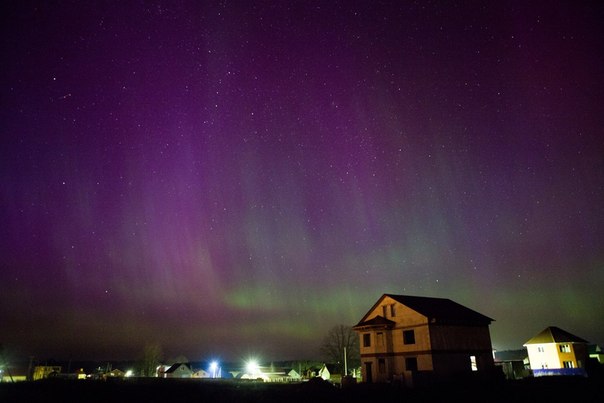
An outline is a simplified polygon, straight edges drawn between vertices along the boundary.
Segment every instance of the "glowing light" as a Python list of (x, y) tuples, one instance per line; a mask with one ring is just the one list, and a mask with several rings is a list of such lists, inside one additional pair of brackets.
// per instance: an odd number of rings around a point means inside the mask
[(220, 373), (220, 369), (219, 365), (217, 361), (212, 361), (209, 366), (209, 373), (211, 378), (217, 378), (221, 376)]
[(133, 371), (131, 370), (127, 370), (125, 374), (125, 377), (131, 377), (133, 375)]
[(256, 360), (251, 360), (246, 363), (245, 368), (246, 366), (246, 373), (251, 376), (255, 376), (261, 374), (260, 368)]
[(242, 379), (250, 379), (268, 381), (268, 376), (262, 372), (257, 360), (251, 359), (245, 363), (245, 373), (242, 377)]
[(249, 361), (245, 363), (245, 375), (242, 377), (249, 379), (254, 379), (263, 378), (264, 380), (264, 375), (260, 369), (260, 365), (258, 365), (258, 361), (254, 359), (250, 359)]

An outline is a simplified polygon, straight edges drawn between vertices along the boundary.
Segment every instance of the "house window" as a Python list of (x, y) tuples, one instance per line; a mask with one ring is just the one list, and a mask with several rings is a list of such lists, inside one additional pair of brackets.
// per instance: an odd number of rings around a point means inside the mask
[(405, 345), (414, 344), (415, 344), (415, 337), (414, 330), (407, 330), (403, 331), (403, 340)]
[(416, 371), (418, 370), (417, 359), (416, 357), (409, 357), (405, 359), (405, 367), (407, 371)]
[(571, 361), (563, 361), (563, 367), (566, 368), (574, 368), (574, 363)]
[(396, 315), (395, 308), (395, 304), (394, 304), (390, 305), (390, 307), (391, 317), (395, 317)]
[(473, 371), (477, 371), (478, 370), (477, 365), (476, 356), (472, 355), (470, 357), (471, 370)]
[(537, 348), (538, 353), (539, 352), (544, 352), (544, 347), (540, 346)]
[(384, 373), (386, 372), (385, 363), (385, 359), (381, 358), (379, 359), (378, 360), (378, 372), (383, 374)]
[(559, 346), (559, 348), (560, 352), (565, 353), (569, 353), (571, 352), (570, 347), (571, 346), (567, 344), (563, 344)]
[(363, 346), (366, 347), (370, 347), (371, 345), (371, 341), (370, 334), (368, 333), (364, 334), (363, 335)]
[(376, 335), (376, 339), (377, 339), (376, 343), (378, 346), (382, 346), (384, 345), (384, 341), (383, 334), (382, 332), (378, 332)]
[(382, 306), (382, 311), (383, 315), (382, 315), (385, 319), (387, 316), (387, 306), (385, 305)]

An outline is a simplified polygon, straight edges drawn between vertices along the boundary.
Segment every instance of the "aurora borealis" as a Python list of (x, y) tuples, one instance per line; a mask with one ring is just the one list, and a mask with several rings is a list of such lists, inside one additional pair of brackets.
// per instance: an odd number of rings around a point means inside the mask
[(166, 354), (198, 359), (212, 356), (236, 359), (250, 353), (276, 360), (315, 357), (324, 334), (336, 324), (354, 325), (384, 292), (449, 298), (497, 320), (490, 327), (494, 349), (516, 349), (546, 326), (556, 326), (594, 343), (604, 343), (604, 101), (604, 8), (594, 2), (441, 1), (234, 1), (190, 2), (155, 1), (65, 2), (9, 2), (2, 7), (1, 129), (0, 342), (17, 355), (118, 359), (135, 357), (149, 341), (160, 343)]

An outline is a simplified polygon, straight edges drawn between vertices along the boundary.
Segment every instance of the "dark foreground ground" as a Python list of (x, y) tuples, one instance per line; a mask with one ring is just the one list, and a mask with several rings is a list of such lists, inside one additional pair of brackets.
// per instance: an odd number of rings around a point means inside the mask
[(47, 403), (60, 402), (127, 402), (164, 403), (255, 402), (278, 403), (317, 402), (346, 403), (361, 402), (503, 402), (507, 403), (532, 402), (604, 402), (604, 388), (599, 379), (576, 377), (550, 377), (524, 380), (440, 385), (411, 389), (385, 385), (358, 384), (340, 388), (320, 380), (291, 384), (274, 384), (257, 382), (162, 379), (131, 379), (118, 381), (54, 380), (0, 384), (0, 403), (41, 402)]

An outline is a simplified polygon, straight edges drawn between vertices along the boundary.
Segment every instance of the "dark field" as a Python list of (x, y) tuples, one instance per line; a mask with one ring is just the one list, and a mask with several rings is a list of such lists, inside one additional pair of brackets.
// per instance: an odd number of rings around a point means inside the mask
[(268, 402), (292, 403), (301, 402), (411, 402), (504, 402), (508, 403), (525, 402), (604, 402), (604, 391), (598, 379), (551, 377), (516, 381), (503, 381), (492, 383), (465, 383), (408, 389), (386, 385), (357, 384), (339, 388), (320, 380), (291, 384), (275, 384), (258, 382), (163, 379), (131, 379), (118, 381), (56, 380), (0, 384), (0, 403), (24, 402), (144, 402), (148, 403), (157, 402), (167, 403), (186, 402)]

